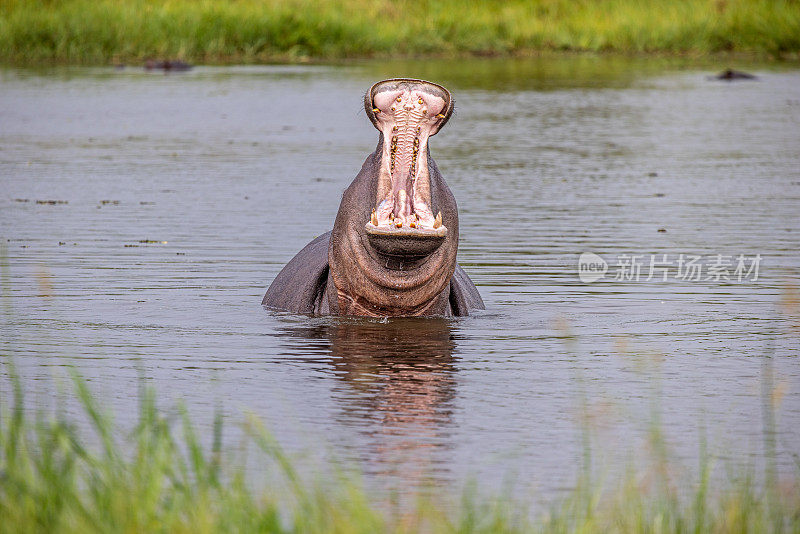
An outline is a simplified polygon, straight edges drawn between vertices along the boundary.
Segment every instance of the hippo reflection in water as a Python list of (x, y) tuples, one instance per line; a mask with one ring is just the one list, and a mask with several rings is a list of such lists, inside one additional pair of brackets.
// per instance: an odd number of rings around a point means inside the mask
[(455, 199), (430, 155), (428, 139), (444, 126), (453, 112), (453, 98), (444, 87), (426, 81), (411, 79), (390, 79), (375, 84), (366, 93), (364, 102), (367, 115), (380, 133), (377, 148), (366, 160), (360, 172), (344, 193), (333, 228), (307, 245), (279, 273), (267, 291), (261, 304), (270, 308), (298, 313), (373, 316), (464, 316), (472, 309), (483, 309), (484, 305), (476, 287), (456, 261), (458, 242), (458, 214)]

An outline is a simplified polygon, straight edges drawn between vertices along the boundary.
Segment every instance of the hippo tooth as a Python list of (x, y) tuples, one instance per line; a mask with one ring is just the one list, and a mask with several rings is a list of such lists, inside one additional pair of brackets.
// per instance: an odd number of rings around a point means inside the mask
[(378, 220), (374, 209), (373, 208), (370, 221), (373, 226), (378, 226)]
[(436, 117), (441, 119), (445, 118), (445, 115), (440, 113), (439, 115), (438, 113)]
[(435, 219), (433, 226), (434, 229), (438, 228), (442, 226), (442, 218), (441, 211), (439, 211)]

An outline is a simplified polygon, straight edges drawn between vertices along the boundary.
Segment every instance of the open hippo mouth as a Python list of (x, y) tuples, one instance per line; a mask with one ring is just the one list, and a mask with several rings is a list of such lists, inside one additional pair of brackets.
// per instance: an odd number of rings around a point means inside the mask
[(383, 143), (376, 202), (365, 228), (371, 246), (381, 253), (389, 256), (420, 257), (430, 254), (443, 243), (448, 231), (443, 224), (441, 210), (434, 215), (429, 166), (428, 138), (438, 132), (452, 114), (453, 102), (449, 92), (439, 85), (420, 80), (408, 79), (391, 79), (374, 84), (365, 96), (365, 108), (372, 122), (382, 134)]

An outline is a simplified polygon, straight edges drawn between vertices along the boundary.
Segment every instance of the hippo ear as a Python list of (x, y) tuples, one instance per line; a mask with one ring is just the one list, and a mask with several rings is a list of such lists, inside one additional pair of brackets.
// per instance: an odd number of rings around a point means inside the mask
[(377, 82), (371, 86), (364, 96), (364, 106), (366, 114), (377, 130), (381, 130), (376, 115), (374, 98), (377, 93), (381, 91), (389, 90), (407, 85), (416, 85), (420, 89), (430, 92), (444, 99), (446, 103), (444, 109), (441, 114), (445, 116), (435, 125), (430, 134), (431, 136), (438, 132), (448, 121), (453, 113), (454, 105), (454, 101), (449, 91), (442, 86), (425, 80), (406, 78), (393, 78)]

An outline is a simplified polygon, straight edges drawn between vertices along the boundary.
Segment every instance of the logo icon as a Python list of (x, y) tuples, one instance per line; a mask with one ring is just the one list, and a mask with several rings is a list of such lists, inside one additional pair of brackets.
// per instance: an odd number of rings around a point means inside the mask
[(598, 255), (591, 252), (585, 252), (580, 255), (578, 263), (578, 273), (580, 280), (584, 283), (591, 283), (602, 279), (605, 275), (608, 269), (608, 263)]

